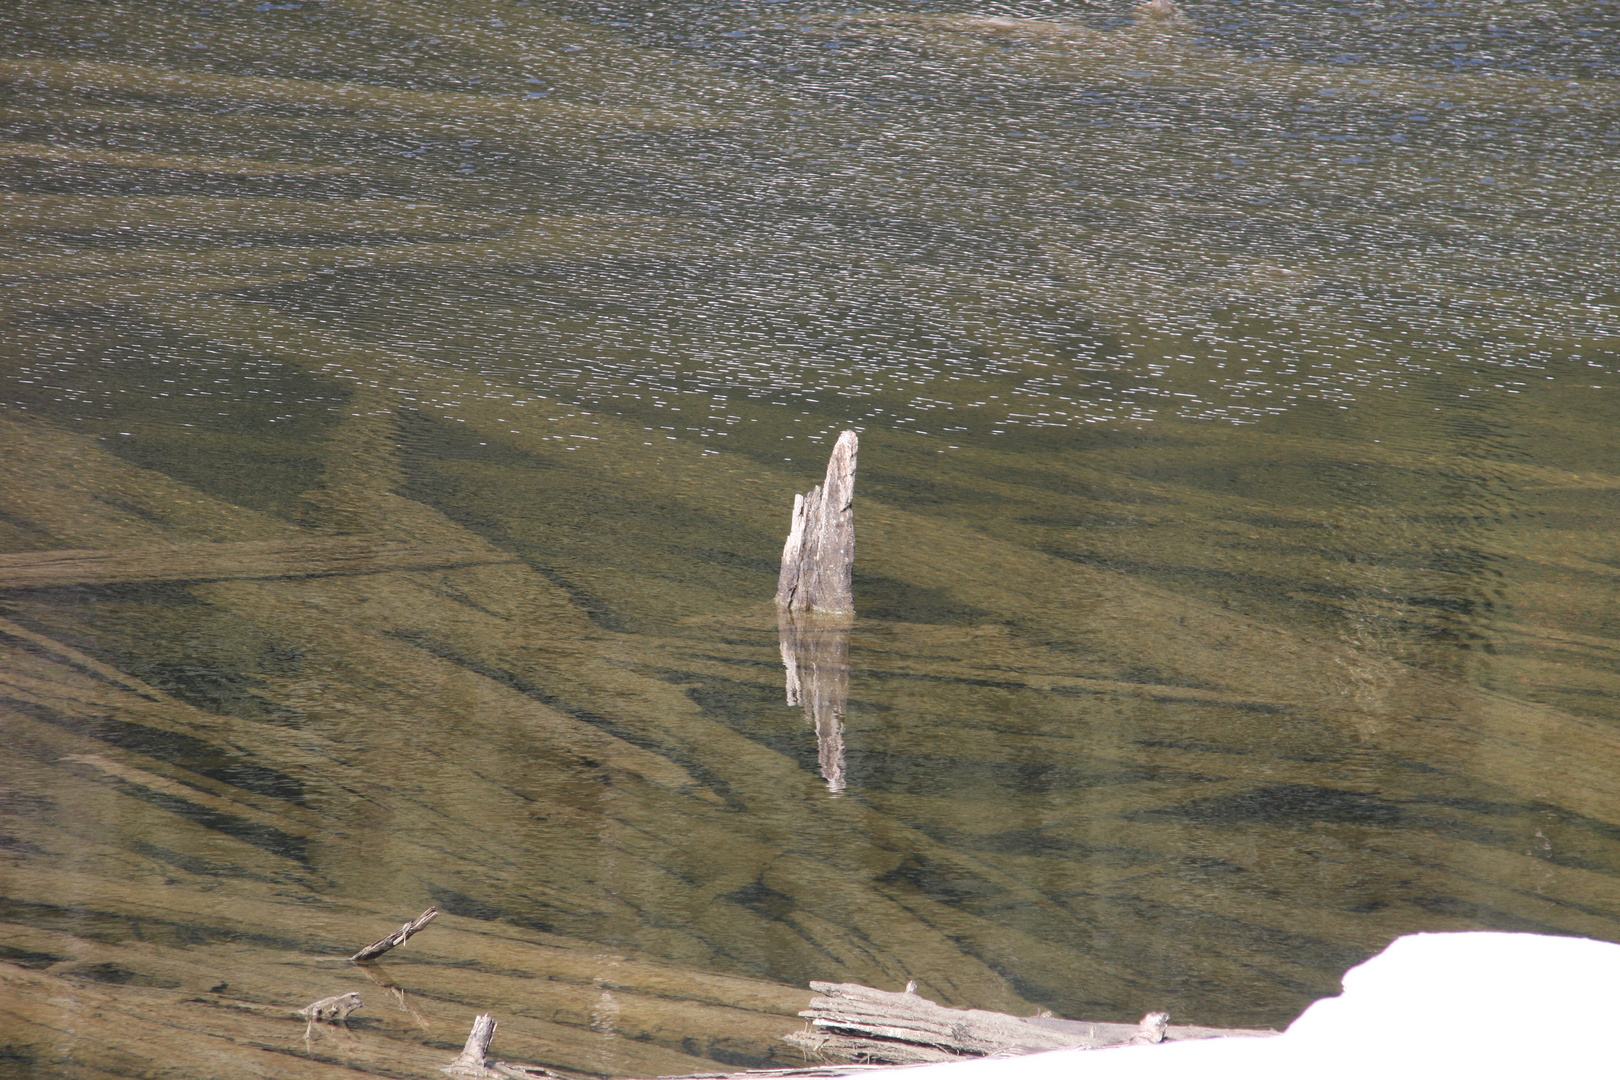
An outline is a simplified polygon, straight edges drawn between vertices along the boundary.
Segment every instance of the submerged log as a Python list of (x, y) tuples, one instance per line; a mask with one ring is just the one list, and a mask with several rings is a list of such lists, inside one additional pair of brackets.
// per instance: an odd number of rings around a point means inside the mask
[(157, 582), (273, 579), (371, 574), (517, 562), (517, 556), (487, 549), (445, 550), (411, 546), (375, 537), (334, 537), (179, 545), (129, 550), (60, 550), (0, 554), (0, 589), (40, 588)]
[(1258, 1037), (1276, 1035), (1276, 1031), (1168, 1025), (1168, 1014), (1150, 1013), (1138, 1024), (1075, 1021), (1042, 1016), (1025, 1018), (981, 1010), (952, 1010), (920, 996), (910, 987), (902, 993), (887, 992), (855, 984), (811, 983), (811, 988), (821, 993), (801, 1015), (810, 1020), (811, 1030), (789, 1034), (785, 1040), (824, 1057), (879, 1064), (920, 1064), (994, 1055), (1014, 1055), (1064, 1049), (1095, 1049), (1136, 1043), (1229, 1037)]
[(853, 612), (852, 574), (855, 542), (852, 507), (859, 438), (854, 431), (843, 431), (833, 448), (823, 483), (804, 495), (796, 495), (790, 532), (785, 543), (776, 598), (778, 606), (787, 611)]
[(355, 962), (365, 962), (382, 955), (394, 948), (404, 944), (412, 936), (421, 930), (440, 913), (436, 907), (431, 906), (427, 910), (389, 935), (359, 950), (350, 959)]

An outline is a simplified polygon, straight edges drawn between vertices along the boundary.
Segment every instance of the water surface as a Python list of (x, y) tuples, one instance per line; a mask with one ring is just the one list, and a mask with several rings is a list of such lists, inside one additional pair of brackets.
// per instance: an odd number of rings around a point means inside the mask
[[(500, 1012), (506, 1056), (598, 1075), (653, 1075), (798, 1059), (780, 1044), (810, 978), (904, 985), (952, 1004), (1123, 1021), (1162, 1007), (1183, 1022), (1280, 1026), (1400, 933), (1488, 928), (1620, 939), (1617, 632), (1615, 43), (1611, 4), (1190, 4), (1173, 20), (1077, 2), (983, 7), (326, 0), (114, 6), (58, 0), (0, 15), (0, 711), (9, 748), (0, 789), (7, 1065), (23, 1076), (355, 1068), (412, 1073), (453, 1053), (474, 1010)], [(861, 432), (855, 621), (795, 639), (769, 604), (789, 510), (846, 427)], [(368, 1024), (309, 1043), (286, 1010), (352, 988), (374, 996)], [(433, 902), (447, 914), (370, 980), (342, 957)]]

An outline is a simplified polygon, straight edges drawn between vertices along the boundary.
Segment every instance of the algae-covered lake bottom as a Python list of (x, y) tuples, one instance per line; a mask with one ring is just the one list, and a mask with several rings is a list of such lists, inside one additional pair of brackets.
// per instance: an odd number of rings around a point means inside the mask
[[(1620, 540), (1615, 405), (1614, 57), (1600, 6), (1413, 15), (1423, 35), (1387, 13), (1190, 4), (1172, 21), (1079, 5), (1031, 11), (361, 0), (113, 6), (52, 0), (0, 19), (0, 903), (0, 1076), (436, 1076), (482, 1010), (500, 1019), (496, 1056), (592, 1075), (646, 1077), (804, 1060), (786, 1043), (813, 979), (905, 986), (952, 1005), (1126, 1022), (1163, 1008), (1178, 1022), (1280, 1027), (1398, 935), (1425, 930), (1521, 930), (1620, 941)], [(793, 494), (809, 490), (842, 429), (858, 429), (856, 617), (848, 627), (780, 628), (771, 599)], [(292, 1009), (355, 989), (367, 1002), (348, 1027), (309, 1034)], [(372, 968), (345, 958), (433, 903), (441, 918)]]

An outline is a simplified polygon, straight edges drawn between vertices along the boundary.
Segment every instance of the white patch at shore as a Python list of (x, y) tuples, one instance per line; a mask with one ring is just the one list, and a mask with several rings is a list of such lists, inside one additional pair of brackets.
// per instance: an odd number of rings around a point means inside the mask
[(1278, 1037), (1184, 1042), (1087, 1051), (1066, 1051), (908, 1069), (906, 1080), (1083, 1080), (1126, 1077), (1130, 1080), (1312, 1080), (1352, 1076), (1372, 1080), (1445, 1080), (1487, 1077), (1557, 1078), (1620, 1077), (1615, 1035), (1620, 1019), (1620, 945), (1586, 939), (1510, 933), (1470, 932), (1407, 935), (1344, 975), (1342, 995), (1316, 1001)]

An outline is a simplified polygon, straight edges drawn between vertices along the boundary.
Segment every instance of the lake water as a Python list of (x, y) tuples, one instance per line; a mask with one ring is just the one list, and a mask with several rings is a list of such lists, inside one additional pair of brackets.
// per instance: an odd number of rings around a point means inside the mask
[[(1165, 17), (1078, 1), (987, 5), (330, 0), (116, 4), (39, 0), (0, 14), (0, 875), (0, 1076), (414, 1074), (458, 1046), (473, 1011), (496, 1011), (512, 1058), (613, 1077), (800, 1060), (783, 1044), (811, 978), (903, 986), (951, 1004), (1115, 1021), (1166, 1008), (1178, 1022), (1280, 1026), (1400, 933), (1490, 928), (1620, 939), (1620, 490), (1616, 415), (1619, 12), (1613, 3), (1194, 2)], [(780, 628), (771, 599), (789, 511), (845, 428), (861, 433), (854, 623)], [(370, 1021), (310, 1041), (287, 1007), (359, 988)], [(370, 976), (343, 957), (433, 903), (443, 919)]]

